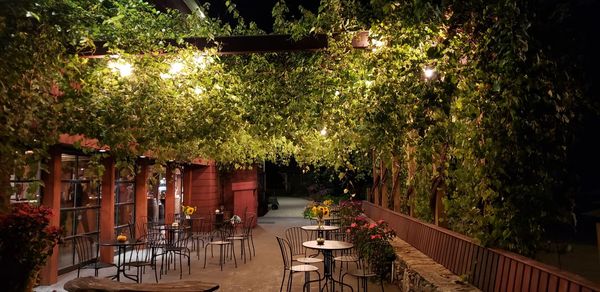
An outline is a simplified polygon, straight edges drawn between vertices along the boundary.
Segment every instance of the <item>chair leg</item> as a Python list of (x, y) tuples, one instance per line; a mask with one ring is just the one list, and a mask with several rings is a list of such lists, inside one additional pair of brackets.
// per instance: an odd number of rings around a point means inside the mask
[(158, 276), (157, 272), (156, 263), (154, 263), (152, 267), (153, 267), (155, 276), (155, 280), (157, 284), (158, 282)]
[(310, 280), (310, 272), (305, 272), (305, 285), (303, 285), (303, 291), (306, 290), (308, 292), (310, 292), (310, 284), (306, 285)]
[[(210, 244), (208, 245), (206, 245), (205, 248), (204, 264), (204, 268), (206, 268), (206, 262), (207, 252), (206, 250)], [(212, 247), (211, 248), (212, 250)]]
[(182, 279), (182, 269), (183, 271), (182, 264), (182, 254), (180, 251), (179, 255), (179, 259), (180, 271), (180, 279)]
[(286, 273), (287, 273), (284, 269), (283, 277), (282, 275), (282, 280), (280, 288), (280, 292), (284, 291), (281, 289), (283, 289), (283, 285), (285, 281)]
[(233, 256), (235, 267), (236, 269), (237, 267), (237, 262), (235, 252), (234, 246), (234, 242), (231, 242), (231, 249)]

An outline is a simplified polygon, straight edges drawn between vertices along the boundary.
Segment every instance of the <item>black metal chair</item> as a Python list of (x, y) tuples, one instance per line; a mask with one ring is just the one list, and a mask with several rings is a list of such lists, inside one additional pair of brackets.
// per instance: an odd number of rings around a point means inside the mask
[[(204, 247), (206, 242), (209, 240), (210, 230), (210, 226), (211, 222), (205, 218), (199, 217), (201, 218), (192, 218), (191, 235), (190, 239), (192, 243), (192, 251), (196, 250), (198, 261), (200, 258), (200, 249)], [(202, 243), (200, 246), (200, 241)]]
[[(170, 266), (170, 262), (173, 261), (175, 268), (176, 264), (176, 259), (178, 256), (179, 260), (180, 279), (182, 279), (183, 262), (183, 258), (187, 258), (188, 272), (191, 275), (191, 262), (190, 258), (191, 254), (191, 250), (188, 248), (188, 244), (190, 236), (189, 228), (178, 228), (180, 229), (171, 230), (167, 231), (166, 237), (173, 237), (171, 238), (166, 238), (165, 243), (163, 247), (163, 260), (161, 264), (161, 275), (164, 263), (166, 266), (166, 270), (168, 270)], [(164, 258), (166, 255), (166, 263)]]
[(304, 242), (315, 239), (308, 232), (300, 227), (290, 227), (285, 230), (285, 236), (290, 246), (293, 260), (301, 263), (308, 264), (314, 264), (318, 263), (323, 262), (323, 259), (317, 258), (317, 254), (309, 255), (307, 253), (307, 249), (301, 244)]
[(77, 277), (80, 277), (80, 269), (94, 269), (95, 271), (94, 275), (97, 277), (98, 275), (98, 270), (104, 268), (115, 267), (117, 266), (112, 263), (103, 262), (99, 260), (99, 245), (96, 241), (94, 237), (88, 236), (83, 236), (79, 237), (75, 237), (74, 240), (75, 249), (77, 254), (78, 261), (77, 270)]
[[(359, 268), (349, 270), (344, 273), (341, 277), (341, 282), (344, 283), (344, 277), (348, 275), (356, 278), (358, 286), (357, 288), (357, 292), (360, 292), (362, 286), (362, 290), (366, 292), (369, 279), (379, 277), (376, 273), (372, 271), (371, 267), (372, 267), (367, 259), (360, 257), (358, 263), (359, 261)], [(381, 291), (384, 291), (383, 280), (380, 276), (379, 278)], [(343, 284), (342, 287), (343, 290)]]
[[(359, 257), (355, 247), (347, 250), (340, 251), (333, 259), (333, 270), (335, 270), (335, 266), (339, 264), (339, 276), (340, 282), (344, 270), (349, 270), (349, 264), (352, 263), (356, 264), (356, 268), (360, 268)], [(342, 227), (339, 232), (334, 232), (332, 237), (336, 240), (343, 241), (349, 241), (347, 232), (342, 231), (347, 229)]]
[(319, 268), (313, 265), (305, 264), (296, 265), (292, 265), (292, 250), (290, 245), (286, 239), (280, 237), (276, 237), (281, 251), (283, 261), (284, 271), (281, 284), (280, 291), (283, 291), (283, 285), (287, 276), (287, 287), (286, 291), (291, 291), (293, 282), (293, 274), (295, 273), (304, 272), (305, 276), (305, 282), (304, 289), (308, 281), (310, 281), (310, 272), (316, 272), (318, 276), (319, 282), (319, 288), (321, 283), (320, 281), (321, 277), (319, 272)]
[(142, 283), (143, 273), (145, 273), (145, 268), (149, 267), (153, 268), (156, 282), (158, 283), (158, 276), (157, 272), (156, 263), (154, 260), (154, 253), (153, 244), (154, 240), (151, 235), (148, 234), (138, 238), (138, 242), (145, 242), (144, 244), (134, 245), (134, 247), (130, 254), (130, 260), (124, 264), (125, 267), (136, 268), (136, 275), (137, 283)]
[(221, 270), (223, 270), (223, 266), (228, 253), (230, 250), (234, 260), (235, 266), (237, 269), (237, 262), (234, 250), (233, 242), (226, 239), (232, 235), (232, 229), (230, 224), (223, 224), (220, 228), (214, 229), (210, 236), (210, 241), (207, 242), (204, 247), (205, 251), (204, 264), (204, 268), (206, 268), (207, 255), (207, 251), (208, 247), (211, 247), (211, 257), (214, 256), (212, 248), (215, 246), (219, 247), (219, 262)]
[[(250, 259), (252, 259), (252, 251), (250, 248), (250, 243), (252, 234), (252, 230), (254, 223), (256, 219), (255, 214), (250, 213), (245, 216), (245, 220), (243, 223), (242, 233), (227, 237), (226, 240), (235, 242), (236, 241), (240, 241), (241, 257), (245, 258), (244, 259), (244, 263), (246, 263), (246, 255), (245, 248), (246, 250), (245, 244), (248, 248), (248, 252), (250, 255)], [(253, 242), (251, 247), (254, 247)]]

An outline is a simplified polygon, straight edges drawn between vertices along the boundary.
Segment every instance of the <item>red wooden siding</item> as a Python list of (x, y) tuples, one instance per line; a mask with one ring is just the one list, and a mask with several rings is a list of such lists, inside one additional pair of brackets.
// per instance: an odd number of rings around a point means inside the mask
[(384, 219), (396, 231), (397, 236), (459, 276), (468, 275), (470, 283), (484, 291), (538, 291), (569, 292), (600, 291), (600, 286), (579, 276), (507, 251), (482, 247), (468, 237), (434, 225), (422, 222), (416, 219), (384, 208), (365, 201), (363, 205), (366, 215), (375, 220)]
[(214, 214), (215, 210), (219, 208), (220, 204), (220, 197), (218, 189), (218, 174), (215, 164), (212, 165), (195, 167), (191, 173), (192, 176), (191, 181), (191, 194), (190, 205), (197, 207), (197, 213), (201, 216), (205, 216), (208, 214)]

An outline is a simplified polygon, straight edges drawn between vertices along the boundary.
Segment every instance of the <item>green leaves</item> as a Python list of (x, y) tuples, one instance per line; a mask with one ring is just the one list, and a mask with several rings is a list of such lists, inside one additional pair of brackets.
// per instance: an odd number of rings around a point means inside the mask
[[(285, 161), (293, 156), (301, 165), (328, 166), (344, 171), (372, 170), (372, 159), (398, 163), (399, 194), (404, 199), (398, 209), (408, 211), (425, 220), (432, 220), (431, 199), (434, 180), (443, 180), (447, 193), (444, 199), (449, 227), (491, 245), (505, 247), (524, 253), (532, 252), (543, 231), (543, 224), (567, 208), (566, 196), (558, 191), (564, 186), (565, 164), (577, 110), (585, 102), (567, 69), (548, 56), (529, 30), (533, 15), (526, 4), (513, 0), (492, 4), (476, 1), (453, 1), (436, 4), (430, 1), (321, 1), (317, 14), (301, 8), (302, 17), (290, 20), (284, 1), (277, 3), (273, 9), (275, 33), (290, 33), (295, 40), (314, 33), (329, 34), (328, 49), (317, 52), (286, 52), (218, 57), (217, 52), (170, 46), (164, 39), (174, 39), (180, 46), (184, 37), (212, 37), (220, 35), (262, 33), (241, 19), (232, 1), (226, 1), (227, 10), (239, 21), (235, 29), (219, 20), (198, 14), (182, 15), (176, 11), (159, 12), (151, 5), (139, 0), (21, 1), (13, 8), (0, 1), (0, 67), (0, 156), (7, 172), (24, 165), (26, 149), (34, 149), (38, 159), (45, 156), (44, 150), (56, 142), (58, 133), (82, 134), (112, 148), (110, 153), (123, 160), (149, 152), (159, 161), (208, 158), (240, 168), (264, 160)], [(84, 49), (100, 40), (117, 56), (88, 60), (66, 53)], [(369, 30), (370, 47), (362, 51), (350, 46), (355, 32)]]

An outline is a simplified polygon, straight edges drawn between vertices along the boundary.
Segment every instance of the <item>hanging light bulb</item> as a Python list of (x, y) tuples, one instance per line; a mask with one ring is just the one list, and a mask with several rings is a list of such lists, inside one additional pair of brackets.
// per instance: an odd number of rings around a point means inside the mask
[(169, 72), (171, 75), (175, 75), (181, 72), (184, 68), (185, 67), (183, 63), (179, 62), (173, 62), (171, 65)]
[(122, 60), (113, 60), (109, 61), (107, 66), (115, 72), (119, 73), (121, 77), (126, 77), (131, 75), (133, 71), (133, 66), (129, 63)]
[(327, 134), (327, 130), (325, 126), (320, 132), (320, 133), (322, 136), (326, 136)]
[(432, 79), (436, 74), (436, 70), (434, 68), (426, 67), (424, 68), (423, 69), (423, 74), (426, 79)]

